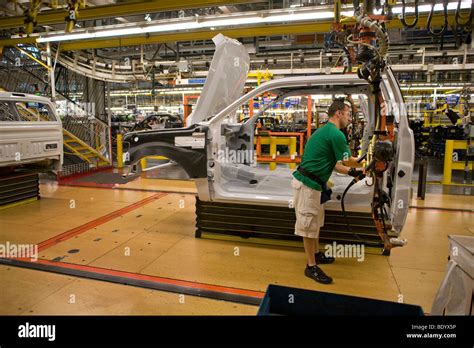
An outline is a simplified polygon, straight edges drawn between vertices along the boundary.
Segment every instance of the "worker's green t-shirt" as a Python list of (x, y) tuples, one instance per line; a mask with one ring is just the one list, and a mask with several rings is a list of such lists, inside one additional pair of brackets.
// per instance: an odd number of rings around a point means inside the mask
[[(329, 122), (317, 130), (309, 139), (305, 146), (302, 160), (300, 165), (307, 171), (312, 173), (319, 177), (324, 182), (328, 181), (337, 162), (350, 157), (351, 155), (345, 136), (333, 123)], [(321, 186), (312, 180), (295, 171), (292, 176), (310, 188), (321, 191)]]

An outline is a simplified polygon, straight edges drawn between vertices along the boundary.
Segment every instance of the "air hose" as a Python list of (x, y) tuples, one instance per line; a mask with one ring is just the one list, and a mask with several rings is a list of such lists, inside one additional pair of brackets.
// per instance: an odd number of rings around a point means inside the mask
[[(348, 185), (344, 191), (342, 196), (341, 199), (341, 208), (343, 215), (345, 221), (349, 231), (350, 232), (359, 240), (362, 241), (364, 240), (357, 234), (353, 231), (348, 219), (347, 214), (345, 208), (344, 200), (347, 193), (352, 186), (360, 180), (364, 178), (365, 174), (363, 177), (360, 176), (353, 179)], [(356, 161), (359, 163), (365, 159), (367, 155), (367, 153), (363, 155)]]

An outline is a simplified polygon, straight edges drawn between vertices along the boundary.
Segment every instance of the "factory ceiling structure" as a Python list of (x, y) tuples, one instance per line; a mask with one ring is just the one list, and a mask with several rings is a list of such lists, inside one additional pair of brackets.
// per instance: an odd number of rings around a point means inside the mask
[[(111, 0), (37, 1), (8, 1), (0, 7), (0, 28), (1, 32), (0, 47), (6, 50), (13, 46), (22, 47), (38, 58), (41, 51), (49, 50), (59, 63), (78, 73), (103, 81), (126, 82), (151, 79), (152, 74), (168, 78), (170, 73), (180, 70), (184, 77), (205, 75), (215, 48), (211, 40), (218, 32), (243, 42), (251, 55), (251, 70), (271, 69), (282, 75), (320, 72), (339, 61), (341, 51), (329, 42), (326, 33), (330, 32), (335, 22), (335, 15), (343, 18), (342, 23), (354, 23), (352, 5), (342, 2), (339, 13), (334, 13), (334, 2), (292, 0), (270, 1), (251, 0), (211, 1), (146, 1), (124, 2)], [(443, 26), (446, 18), (450, 24), (458, 21), (465, 24), (469, 9), (468, 2), (448, 2), (446, 17), (441, 4), (437, 4), (431, 13), (431, 3), (421, 4), (416, 13), (413, 7), (405, 7), (400, 3), (393, 8), (393, 18), (406, 15), (406, 23), (416, 23), (412, 29), (407, 29), (399, 19), (388, 22), (392, 65), (409, 59), (419, 67), (426, 63), (436, 64), (439, 57), (438, 48), (440, 44), (455, 51), (472, 34), (463, 28), (449, 31), (442, 39), (429, 35), (428, 26), (437, 30)], [(395, 71), (412, 70), (416, 67), (405, 64), (405, 67), (395, 67)], [(472, 66), (466, 64), (461, 70), (472, 71)], [(408, 43), (410, 51), (401, 54)], [(464, 55), (471, 55), (473, 50), (467, 50)], [(430, 42), (427, 49), (420, 47)]]

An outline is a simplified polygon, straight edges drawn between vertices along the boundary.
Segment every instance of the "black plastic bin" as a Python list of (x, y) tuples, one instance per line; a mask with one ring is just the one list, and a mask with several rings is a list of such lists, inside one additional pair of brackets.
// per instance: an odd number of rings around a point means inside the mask
[(328, 293), (274, 285), (269, 285), (258, 312), (257, 316), (280, 315), (311, 315), (334, 316), (342, 315), (361, 316), (421, 316), (425, 314), (420, 306), (377, 300), (351, 296)]

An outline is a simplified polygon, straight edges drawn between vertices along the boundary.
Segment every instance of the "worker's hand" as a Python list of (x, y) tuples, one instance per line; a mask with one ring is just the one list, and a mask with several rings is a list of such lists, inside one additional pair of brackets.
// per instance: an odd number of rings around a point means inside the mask
[(357, 168), (365, 166), (366, 161), (364, 160), (359, 161), (357, 157), (350, 157), (350, 160), (346, 162), (346, 165), (350, 167), (355, 167)]
[(348, 175), (358, 179), (359, 180), (363, 179), (365, 176), (365, 168), (359, 169), (354, 168), (350, 168), (349, 172), (348, 170)]

